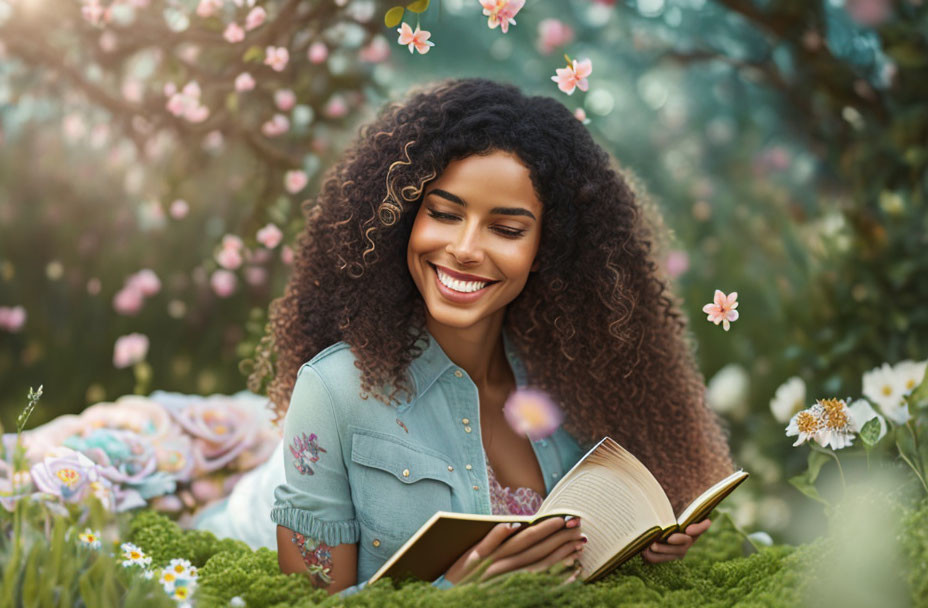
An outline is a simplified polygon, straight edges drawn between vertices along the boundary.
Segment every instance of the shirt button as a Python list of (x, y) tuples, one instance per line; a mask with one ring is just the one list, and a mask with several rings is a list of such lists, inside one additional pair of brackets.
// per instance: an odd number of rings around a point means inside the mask
[(404, 469), (402, 473), (404, 477), (409, 477), (410, 472), (409, 469)]
[(475, 485), (474, 484), (473, 488), (475, 491), (479, 490), (479, 486)]
[(462, 419), (462, 423), (466, 425), (468, 425), (470, 421), (469, 420), (469, 419), (465, 417), (465, 418)]
[(454, 470), (454, 467), (450, 465), (447, 468), (449, 472)]
[(462, 374), (461, 370), (456, 370), (455, 369), (454, 374), (457, 378), (462, 378), (463, 376), (463, 372)]
[(465, 426), (464, 429), (466, 433), (470, 433), (472, 430), (473, 429), (469, 426)]
[(379, 547), (381, 543), (382, 542), (378, 539), (374, 539), (371, 544), (375, 547)]
[(472, 465), (470, 464), (466, 464), (465, 468), (467, 469), (465, 470), (472, 470)]

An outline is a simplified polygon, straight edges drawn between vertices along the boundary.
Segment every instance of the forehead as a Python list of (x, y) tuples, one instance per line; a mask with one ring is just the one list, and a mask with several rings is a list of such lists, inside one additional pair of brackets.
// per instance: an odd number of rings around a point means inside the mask
[(538, 199), (532, 183), (530, 171), (517, 156), (508, 152), (495, 151), (486, 155), (475, 155), (450, 162), (438, 178), (431, 183), (426, 191), (436, 188), (446, 190), (471, 204), (496, 206), (501, 203), (523, 206), (531, 210), (541, 212), (542, 204)]

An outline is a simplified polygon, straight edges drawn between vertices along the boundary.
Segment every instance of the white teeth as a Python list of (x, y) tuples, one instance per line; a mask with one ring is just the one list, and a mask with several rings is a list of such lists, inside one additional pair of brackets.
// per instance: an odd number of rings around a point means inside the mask
[(463, 281), (455, 279), (446, 274), (436, 267), (437, 274), (441, 283), (452, 290), (464, 293), (474, 292), (483, 288), (488, 284), (487, 282), (473, 281)]

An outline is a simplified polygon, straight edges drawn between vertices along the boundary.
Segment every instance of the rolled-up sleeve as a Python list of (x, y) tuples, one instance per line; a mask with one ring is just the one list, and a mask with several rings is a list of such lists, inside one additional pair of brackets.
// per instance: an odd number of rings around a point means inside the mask
[(307, 363), (299, 371), (284, 423), (283, 453), (286, 482), (278, 486), (274, 492), (275, 502), (270, 518), (279, 525), (332, 546), (359, 541), (360, 531), (352, 501), (334, 404), (331, 395), (319, 373)]

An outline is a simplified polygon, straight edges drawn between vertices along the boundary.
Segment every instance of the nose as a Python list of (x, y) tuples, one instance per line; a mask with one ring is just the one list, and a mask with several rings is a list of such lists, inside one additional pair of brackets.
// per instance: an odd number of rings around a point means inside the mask
[(456, 259), (456, 261), (462, 265), (472, 264), (478, 264), (482, 262), (484, 258), (484, 253), (483, 246), (480, 239), (479, 226), (475, 222), (468, 225), (461, 226), (457, 232), (454, 239), (449, 242), (446, 247), (446, 251)]

